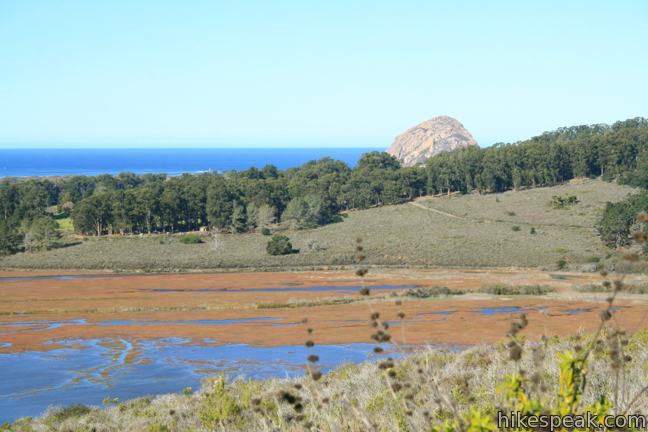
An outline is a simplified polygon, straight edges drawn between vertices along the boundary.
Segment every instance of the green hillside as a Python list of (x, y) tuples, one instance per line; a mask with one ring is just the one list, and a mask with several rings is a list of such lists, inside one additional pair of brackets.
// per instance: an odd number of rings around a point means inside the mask
[[(351, 264), (354, 238), (363, 237), (368, 251), (367, 260), (369, 264), (412, 266), (528, 266), (555, 269), (558, 261), (564, 259), (571, 269), (580, 269), (584, 264), (604, 258), (611, 252), (598, 238), (594, 225), (606, 203), (619, 201), (633, 192), (632, 188), (604, 181), (585, 179), (558, 186), (484, 195), (474, 194), (421, 198), (414, 202), (345, 213), (342, 221), (313, 229), (294, 230), (276, 226), (272, 230), (288, 236), (299, 253), (282, 256), (268, 256), (265, 246), (270, 237), (258, 233), (240, 234), (219, 234), (214, 238), (205, 233), (204, 244), (182, 244), (177, 236), (159, 235), (69, 238), (70, 246), (38, 253), (21, 253), (3, 258), (0, 265), (5, 268), (71, 268), (166, 271), (194, 268), (264, 268), (310, 266), (335, 266)], [(556, 196), (576, 196), (578, 202), (565, 208), (556, 208), (549, 202)]]

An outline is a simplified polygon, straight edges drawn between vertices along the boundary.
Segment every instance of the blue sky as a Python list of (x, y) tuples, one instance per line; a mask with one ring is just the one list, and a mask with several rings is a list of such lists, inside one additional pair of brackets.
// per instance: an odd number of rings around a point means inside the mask
[(222, 146), (314, 146), (385, 147), (403, 130), (436, 114), (458, 117), (482, 145), (522, 139), (560, 126), (606, 122), (637, 116), (648, 116), (648, 1), (624, 1), (323, 1), (116, 0), (108, 1), (64, 0), (1, 0), (0, 5), (0, 147)]

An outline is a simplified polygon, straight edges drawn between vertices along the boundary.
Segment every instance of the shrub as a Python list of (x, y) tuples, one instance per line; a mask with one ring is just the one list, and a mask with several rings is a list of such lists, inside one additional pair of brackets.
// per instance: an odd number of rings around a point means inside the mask
[(271, 230), (269, 228), (265, 227), (264, 226), (261, 230), (261, 234), (265, 236), (267, 236), (271, 235)]
[(563, 258), (562, 258), (558, 260), (557, 265), (557, 266), (559, 270), (563, 270), (567, 268), (567, 261)]
[(457, 295), (462, 295), (466, 292), (462, 290), (454, 290), (444, 286), (435, 286), (433, 287), (420, 287), (409, 289), (405, 291), (405, 295), (407, 296), (419, 298), (425, 298), (442, 296)]
[(195, 234), (186, 234), (179, 237), (179, 241), (184, 244), (198, 244), (203, 243), (203, 241), (201, 237)]
[(479, 288), (478, 292), (499, 295), (543, 295), (556, 291), (553, 287), (548, 286), (534, 285), (517, 286), (501, 285), (487, 285)]
[(77, 418), (87, 414), (91, 412), (91, 408), (87, 406), (80, 404), (76, 404), (63, 408), (50, 415), (50, 420), (55, 423), (59, 423), (65, 420), (72, 418)]
[(521, 230), (522, 229), (518, 226), (513, 226), (512, 229), (514, 232), (517, 232)]
[(223, 424), (229, 421), (241, 412), (241, 408), (233, 397), (227, 391), (224, 378), (221, 376), (214, 379), (213, 383), (205, 395), (200, 411), (200, 417), (204, 424), (212, 430), (223, 426)]
[(564, 196), (558, 195), (553, 195), (549, 205), (556, 209), (561, 209), (566, 208), (575, 204), (579, 202), (575, 195), (568, 195)]
[(535, 235), (537, 233), (535, 228), (533, 227), (531, 227), (530, 232), (531, 235)]
[(275, 256), (280, 255), (284, 255), (289, 254), (293, 252), (292, 245), (288, 237), (281, 235), (274, 235), (271, 239), (267, 244), (266, 249), (269, 254)]

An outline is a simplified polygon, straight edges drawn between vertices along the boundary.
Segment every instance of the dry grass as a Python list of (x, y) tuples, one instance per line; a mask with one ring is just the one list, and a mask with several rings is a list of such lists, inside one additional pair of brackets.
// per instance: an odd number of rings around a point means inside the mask
[[(605, 202), (622, 200), (633, 189), (597, 180), (582, 180), (568, 185), (492, 195), (472, 195), (421, 199), (415, 203), (371, 209), (349, 213), (342, 222), (310, 230), (287, 230), (282, 233), (289, 236), (293, 245), (301, 253), (274, 257), (267, 254), (265, 248), (268, 238), (260, 234), (219, 235), (217, 244), (207, 238), (204, 244), (183, 244), (174, 236), (90, 238), (77, 245), (34, 254), (22, 253), (0, 260), (0, 268), (111, 269), (120, 270), (172, 271), (186, 269), (248, 268), (267, 269), (277, 268), (342, 266), (353, 264), (353, 239), (357, 236), (365, 237), (367, 250), (366, 263), (372, 265), (425, 266), (508, 266), (556, 268), (557, 262), (563, 258), (572, 269), (610, 253), (599, 240), (593, 226)], [(547, 203), (557, 194), (578, 196), (579, 203), (567, 209), (554, 209)], [(452, 217), (438, 212), (426, 210), (426, 206), (456, 216)], [(315, 249), (307, 247), (314, 242), (320, 246)], [(514, 226), (522, 227), (519, 231), (512, 231)]]

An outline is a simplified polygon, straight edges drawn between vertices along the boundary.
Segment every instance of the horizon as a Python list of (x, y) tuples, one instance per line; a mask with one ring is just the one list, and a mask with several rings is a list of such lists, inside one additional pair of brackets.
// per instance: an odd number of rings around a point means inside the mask
[(217, 3), (195, 0), (178, 4), (120, 0), (104, 5), (73, 0), (63, 4), (10, 0), (0, 3), (0, 58), (4, 59), (0, 74), (0, 118), (0, 148), (173, 148), (387, 148), (397, 134), (435, 115), (449, 115), (460, 121), (483, 147), (500, 142), (517, 142), (563, 126), (612, 122), (635, 117), (648, 117), (648, 59), (639, 55), (648, 36), (648, 4), (629, 0), (609, 4), (579, 1), (566, 5), (557, 1), (521, 4), (506, 0), (485, 4), (467, 0), (457, 3), (412, 1), (395, 5), (361, 1), (351, 5), (336, 1), (323, 5), (305, 5), (295, 1), (270, 5), (263, 2)]

